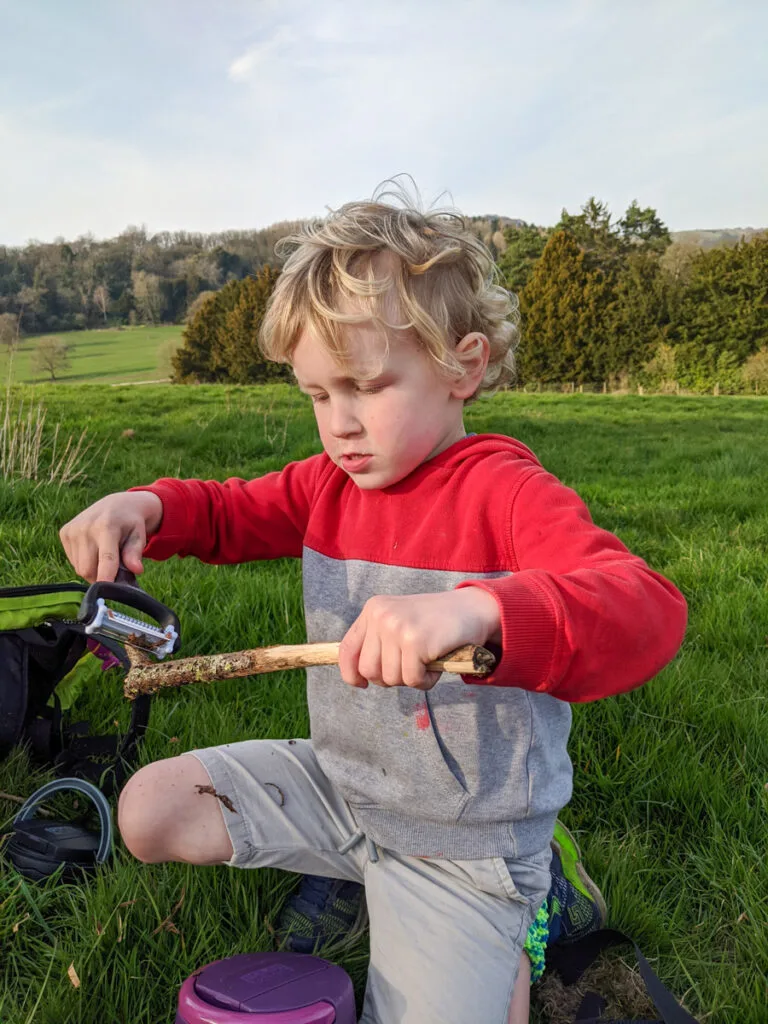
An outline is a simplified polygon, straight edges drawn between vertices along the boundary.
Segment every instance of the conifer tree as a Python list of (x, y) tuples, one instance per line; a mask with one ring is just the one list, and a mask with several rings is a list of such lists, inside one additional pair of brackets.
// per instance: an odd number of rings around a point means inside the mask
[(610, 340), (607, 367), (609, 375), (637, 371), (652, 357), (660, 345), (665, 343), (669, 335), (673, 282), (661, 269), (659, 251), (651, 248), (639, 248), (628, 251), (615, 281), (615, 299), (609, 329)]
[(573, 382), (577, 384), (604, 380), (610, 368), (607, 326), (612, 312), (613, 295), (610, 283), (601, 269), (589, 270), (584, 252), (567, 231), (558, 231), (551, 236), (520, 297), (523, 326), (523, 339), (517, 356), (521, 380), (549, 383)]
[(174, 357), (174, 379), (179, 382), (203, 381), (249, 384), (291, 378), (287, 367), (265, 360), (258, 347), (258, 333), (267, 303), (279, 274), (267, 263), (255, 276), (230, 282), (211, 296), (193, 316), (183, 334), (184, 343)]
[(548, 238), (548, 232), (533, 225), (525, 224), (523, 226), (507, 228), (504, 232), (505, 247), (497, 259), (497, 263), (505, 288), (517, 294), (524, 288), (530, 277), (536, 262), (540, 258)]
[(193, 316), (182, 333), (183, 343), (173, 357), (173, 380), (178, 383), (205, 382), (214, 382), (226, 379), (226, 374), (221, 371), (214, 370), (212, 358), (218, 334), (224, 327), (228, 313), (235, 307), (240, 294), (241, 281), (233, 280), (213, 295)]
[(265, 382), (269, 380), (292, 379), (287, 366), (266, 360), (259, 349), (258, 334), (268, 301), (279, 275), (268, 263), (255, 276), (244, 279), (240, 284), (239, 296), (233, 309), (227, 314), (223, 330), (219, 330), (212, 354), (212, 363), (215, 369), (221, 367), (232, 381), (244, 384)]
[(678, 322), (674, 325), (673, 338), (679, 347), (679, 360), (688, 367), (698, 366), (703, 386), (708, 386), (703, 378), (709, 373), (715, 376), (719, 361), (727, 352), (739, 365), (757, 351), (768, 336), (768, 233), (730, 247), (720, 247), (703, 251), (692, 260), (689, 282), (680, 305)]

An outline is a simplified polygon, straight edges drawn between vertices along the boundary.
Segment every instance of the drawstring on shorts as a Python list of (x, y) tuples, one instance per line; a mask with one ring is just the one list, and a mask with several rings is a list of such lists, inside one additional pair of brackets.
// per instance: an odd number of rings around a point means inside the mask
[(357, 845), (361, 840), (365, 840), (367, 852), (371, 863), (377, 863), (379, 859), (378, 852), (375, 843), (364, 833), (362, 829), (357, 829), (348, 839), (337, 848), (339, 853), (345, 854)]

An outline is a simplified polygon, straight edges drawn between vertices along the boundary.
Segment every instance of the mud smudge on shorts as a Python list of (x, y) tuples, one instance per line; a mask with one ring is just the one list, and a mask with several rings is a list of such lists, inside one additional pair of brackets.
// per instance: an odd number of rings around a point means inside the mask
[(221, 794), (216, 792), (213, 786), (196, 784), (197, 789), (199, 794), (209, 794), (218, 798), (229, 811), (236, 814), (238, 813), (231, 800), (227, 795)]
[(271, 787), (275, 789), (279, 795), (279, 806), (283, 807), (285, 803), (285, 797), (280, 787), (275, 784), (267, 781), (264, 785), (266, 787)]

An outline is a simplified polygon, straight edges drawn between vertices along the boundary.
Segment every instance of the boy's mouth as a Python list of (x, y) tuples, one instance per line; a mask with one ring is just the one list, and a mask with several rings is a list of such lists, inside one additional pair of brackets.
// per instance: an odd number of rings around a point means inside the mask
[(349, 453), (340, 455), (340, 460), (343, 468), (348, 472), (352, 473), (359, 472), (364, 469), (372, 458), (372, 455), (367, 453)]

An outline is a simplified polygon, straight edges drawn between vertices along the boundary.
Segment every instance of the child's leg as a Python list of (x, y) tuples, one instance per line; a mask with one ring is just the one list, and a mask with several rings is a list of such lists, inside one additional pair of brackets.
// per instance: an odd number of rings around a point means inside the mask
[(202, 865), (226, 862), (233, 856), (233, 847), (216, 798), (201, 791), (212, 787), (211, 779), (202, 763), (194, 756), (184, 754), (150, 764), (139, 770), (129, 779), (120, 794), (118, 809), (118, 824), (124, 842), (131, 853), (140, 860), (149, 863), (180, 861)]
[(507, 1024), (512, 1006), (522, 1021), (529, 980), (524, 969), (520, 977), (520, 993), (513, 995), (527, 929), (548, 889), (550, 849), (530, 858), (506, 864), (500, 857), (481, 861), (454, 861), (406, 857), (379, 848), (379, 860), (364, 867), (370, 923), (370, 964), (362, 1020), (366, 1024)]
[(531, 969), (530, 962), (526, 954), (522, 953), (517, 977), (513, 991), (507, 1024), (528, 1024), (529, 1020), (530, 1003)]
[(363, 882), (364, 844), (357, 844), (343, 855), (338, 849), (356, 832), (356, 825), (347, 805), (321, 771), (309, 740), (285, 741), (250, 741), (204, 749), (155, 763), (140, 770), (128, 781), (121, 795), (118, 820), (125, 843), (138, 859), (150, 862), (174, 860), (198, 864), (227, 863), (234, 867), (273, 867)]

